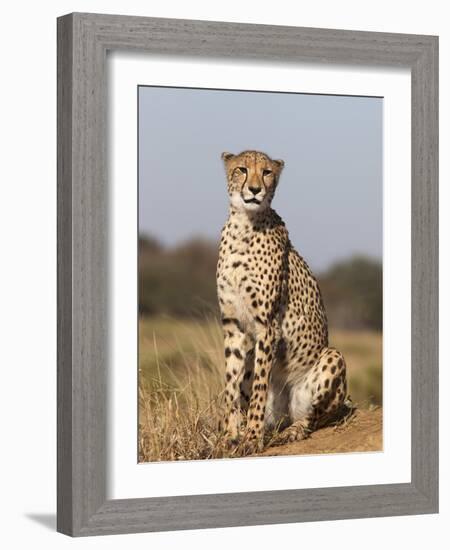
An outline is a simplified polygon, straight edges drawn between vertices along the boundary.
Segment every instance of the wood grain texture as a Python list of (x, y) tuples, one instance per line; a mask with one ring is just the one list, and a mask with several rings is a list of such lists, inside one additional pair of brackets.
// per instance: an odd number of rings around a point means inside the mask
[[(438, 208), (438, 42), (437, 37), (351, 31), (87, 14), (71, 14), (58, 19), (58, 530), (73, 536), (310, 521), (437, 512), (438, 507)], [(107, 501), (106, 411), (108, 358), (108, 186), (106, 170), (106, 51), (115, 49), (183, 56), (221, 57), (288, 62), (352, 63), (410, 67), (412, 74), (412, 483), (404, 484), (121, 500)]]
[(69, 17), (58, 20), (58, 45), (57, 68), (58, 101), (57, 108), (58, 113), (57, 136), (58, 149), (57, 160), (57, 200), (58, 208), (57, 231), (58, 235), (57, 250), (57, 276), (58, 280), (57, 299), (58, 320), (57, 329), (57, 390), (58, 394), (57, 411), (58, 440), (57, 449), (57, 530), (68, 532), (68, 526), (72, 526), (72, 503), (73, 499), (72, 482), (72, 449), (71, 435), (72, 413), (72, 295), (71, 283), (72, 279), (72, 232), (71, 228), (72, 210), (71, 174), (72, 168), (72, 50), (72, 18)]
[(438, 318), (439, 303), (438, 298), (438, 43), (435, 39), (421, 54), (412, 67), (412, 151), (412, 201), (411, 226), (412, 264), (411, 352), (412, 362), (412, 477), (415, 487), (430, 498), (437, 510), (438, 506)]

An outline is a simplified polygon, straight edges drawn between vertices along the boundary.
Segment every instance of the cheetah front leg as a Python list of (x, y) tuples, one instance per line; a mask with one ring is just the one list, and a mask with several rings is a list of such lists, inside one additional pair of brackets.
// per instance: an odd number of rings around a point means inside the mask
[(251, 396), (247, 416), (247, 429), (245, 438), (247, 446), (250, 451), (262, 449), (264, 432), (264, 420), (266, 412), (269, 380), (272, 365), (275, 355), (276, 335), (276, 331), (271, 325), (262, 325), (257, 323), (258, 327), (256, 333), (255, 360), (254, 372)]
[(224, 401), (223, 424), (221, 427), (225, 432), (226, 438), (230, 443), (235, 444), (238, 442), (239, 431), (241, 422), (241, 413), (240, 402), (241, 398), (240, 391), (241, 384), (245, 373), (245, 365), (246, 357), (252, 345), (250, 339), (245, 333), (238, 320), (231, 318), (223, 318), (222, 320), (224, 335), (225, 365), (225, 370), (226, 382), (224, 394)]

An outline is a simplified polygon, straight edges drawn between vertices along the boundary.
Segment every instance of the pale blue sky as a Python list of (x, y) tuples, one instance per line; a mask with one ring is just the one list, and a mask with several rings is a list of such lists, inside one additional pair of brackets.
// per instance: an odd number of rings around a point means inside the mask
[(139, 87), (139, 207), (140, 233), (154, 236), (166, 245), (172, 246), (189, 238), (199, 236), (217, 240), (227, 216), (228, 202), (224, 169), (220, 156), (223, 150), (236, 153), (246, 149), (262, 150), (272, 157), (284, 159), (285, 164), (273, 205), (285, 221), (294, 245), (314, 269), (319, 271), (327, 268), (336, 261), (358, 254), (382, 259), (382, 98), (171, 88)]

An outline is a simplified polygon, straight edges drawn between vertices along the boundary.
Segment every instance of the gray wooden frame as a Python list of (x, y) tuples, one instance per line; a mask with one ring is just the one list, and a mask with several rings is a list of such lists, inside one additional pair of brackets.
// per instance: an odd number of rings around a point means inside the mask
[[(438, 85), (438, 37), (427, 36), (195, 21), (76, 13), (58, 18), (58, 483), (57, 529), (73, 536), (283, 523), (365, 517), (433, 513), (438, 511)], [(108, 326), (107, 277), (108, 222), (108, 184), (106, 166), (106, 51), (124, 49), (153, 53), (290, 61), (399, 66), (410, 67), (412, 74), (412, 433), (412, 482), (400, 484), (118, 500), (106, 500), (106, 389)]]

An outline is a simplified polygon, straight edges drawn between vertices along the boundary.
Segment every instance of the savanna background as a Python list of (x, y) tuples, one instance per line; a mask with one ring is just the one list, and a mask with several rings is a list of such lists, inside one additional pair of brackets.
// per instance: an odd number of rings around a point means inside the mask
[(224, 450), (217, 432), (218, 399), (223, 388), (223, 346), (216, 294), (215, 273), (220, 232), (227, 215), (226, 179), (219, 155), (224, 150), (236, 152), (254, 147), (286, 162), (273, 205), (286, 222), (294, 246), (304, 256), (319, 280), (328, 316), (331, 345), (340, 349), (346, 357), (350, 397), (357, 410), (336, 426), (329, 427), (288, 448), (272, 447), (267, 454), (289, 454), (381, 450), (382, 440), (382, 99), (376, 98), (151, 87), (139, 87), (139, 457), (141, 461), (201, 459), (240, 455), (240, 449)]

